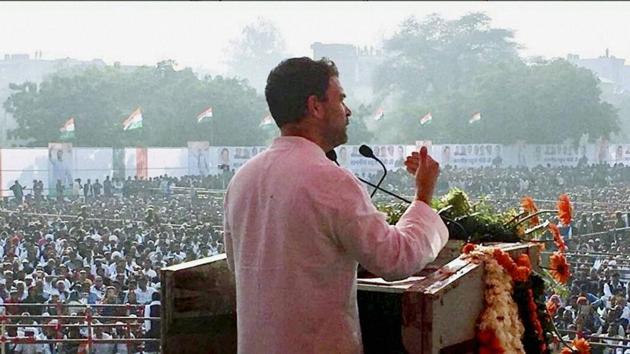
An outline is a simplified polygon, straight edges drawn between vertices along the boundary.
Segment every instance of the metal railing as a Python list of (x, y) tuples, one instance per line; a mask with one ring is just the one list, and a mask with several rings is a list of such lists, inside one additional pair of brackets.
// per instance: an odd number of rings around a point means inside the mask
[[(142, 307), (146, 305), (134, 304), (70, 304), (4, 303), (1, 307), (14, 307), (18, 306), (31, 307), (52, 307), (61, 309), (66, 308), (86, 307), (86, 313), (82, 315), (14, 315), (0, 314), (0, 353), (5, 354), (7, 349), (6, 344), (61, 344), (70, 343), (84, 345), (85, 350), (89, 353), (93, 346), (100, 343), (120, 343), (128, 345), (138, 344), (142, 345), (148, 342), (159, 342), (160, 338), (131, 338), (133, 330), (143, 326), (142, 321), (160, 321), (160, 317), (134, 316), (101, 316), (92, 314), (92, 308), (124, 308), (128, 309)], [(48, 338), (44, 339), (33, 336), (7, 336), (7, 328), (22, 328), (29, 327), (55, 330), (54, 338)], [(109, 339), (95, 338), (93, 330), (103, 328), (122, 328), (126, 337)], [(87, 338), (63, 338), (63, 328), (87, 328)], [(48, 321), (57, 320), (55, 324), (45, 323), (24, 323), (23, 320), (43, 320)], [(118, 321), (113, 323), (100, 323), (100, 321)], [(97, 319), (99, 323), (94, 323)]]

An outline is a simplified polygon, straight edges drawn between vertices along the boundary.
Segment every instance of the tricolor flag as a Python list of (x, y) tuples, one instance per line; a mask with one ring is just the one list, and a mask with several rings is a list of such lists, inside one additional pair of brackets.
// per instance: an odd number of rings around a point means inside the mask
[(430, 123), (432, 120), (432, 116), (431, 112), (428, 113), (420, 118), (420, 124), (423, 125)]
[(377, 121), (381, 120), (384, 116), (384, 110), (381, 106), (374, 114), (374, 120)]
[(142, 128), (143, 124), (143, 119), (141, 109), (139, 106), (123, 123), (123, 130), (131, 130), (135, 129)]
[(61, 137), (62, 139), (66, 139), (73, 138), (74, 136), (75, 126), (74, 117), (70, 117), (60, 129)]
[(481, 119), (481, 115), (480, 112), (475, 112), (471, 117), (469, 121), (469, 124), (471, 124), (480, 120)]
[(196, 118), (198, 123), (200, 123), (203, 121), (213, 117), (213, 112), (212, 107), (208, 107), (208, 108), (199, 114)]
[(264, 117), (259, 125), (259, 127), (268, 126), (273, 124), (274, 122), (274, 120), (272, 116), (270, 115), (268, 115)]

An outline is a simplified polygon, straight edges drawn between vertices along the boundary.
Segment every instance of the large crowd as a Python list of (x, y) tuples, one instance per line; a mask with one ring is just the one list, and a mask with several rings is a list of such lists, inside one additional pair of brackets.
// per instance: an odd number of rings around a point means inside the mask
[[(9, 327), (6, 335), (33, 336), (41, 339), (66, 338), (87, 338), (86, 327), (69, 327), (53, 330), (48, 327), (32, 327), (28, 324), (58, 324), (59, 320), (45, 317), (57, 315), (92, 315), (96, 322), (114, 326), (93, 328), (92, 338), (159, 338), (159, 323), (155, 321), (139, 321), (132, 318), (159, 316), (160, 268), (222, 252), (222, 189), (229, 183), (233, 170), (217, 176), (197, 176), (113, 179), (86, 181), (75, 180), (72, 193), (57, 197), (47, 196), (40, 181), (34, 181), (32, 186), (11, 189), (14, 198), (4, 198), (0, 216), (0, 308), (6, 315), (43, 316), (39, 318), (12, 321), (20, 326)], [(630, 272), (630, 257), (625, 256), (630, 248), (628, 226), (630, 167), (594, 165), (579, 167), (563, 167), (458, 169), (447, 166), (441, 172), (438, 189), (440, 194), (454, 187), (462, 188), (472, 198), (488, 197), (499, 209), (517, 207), (522, 195), (531, 195), (541, 203), (554, 203), (559, 193), (568, 193), (575, 204), (576, 215), (569, 231), (564, 233), (569, 247), (569, 258), (574, 270), (566, 293), (548, 294), (548, 301), (555, 303), (554, 322), (570, 339), (575, 332), (619, 338), (613, 344), (618, 344), (630, 331), (630, 307), (628, 303)], [(93, 343), (92, 353), (157, 352), (157, 342)], [(413, 189), (410, 179), (402, 169), (389, 173), (383, 187), (401, 195), (409, 195)], [(81, 344), (40, 344), (36, 352), (78, 353), (81, 349)], [(25, 353), (34, 348), (35, 344), (5, 344), (6, 352)], [(611, 349), (594, 346), (593, 353), (630, 353)], [(129, 320), (109, 319), (113, 316), (126, 316)], [(363, 176), (375, 182), (379, 176)], [(390, 198), (380, 192), (377, 198)], [(601, 341), (612, 343), (610, 338)], [(37, 306), (19, 304), (42, 304)], [(101, 305), (124, 305), (107, 307)]]
[[(198, 189), (219, 186), (227, 176), (201, 178), (197, 177), (170, 178), (163, 176), (146, 180), (134, 178), (125, 180), (124, 187), (99, 188), (99, 181), (75, 181), (80, 187), (80, 193), (50, 197), (41, 192), (38, 181), (34, 181), (32, 188), (13, 191), (14, 198), (4, 198), (0, 221), (0, 309), (6, 315), (22, 315), (23, 319), (11, 321), (19, 326), (8, 327), (6, 335), (44, 339), (66, 339), (88, 338), (87, 327), (54, 327), (61, 325), (55, 315), (93, 316), (93, 324), (113, 324), (109, 327), (93, 327), (92, 339), (129, 338), (159, 338), (159, 322), (154, 320), (133, 320), (139, 317), (159, 317), (160, 295), (160, 268), (222, 252), (220, 229), (222, 198), (200, 193)], [(78, 343), (50, 344), (6, 343), (6, 353), (79, 353), (84, 347)], [(155, 341), (119, 343), (94, 343), (91, 348), (91, 353), (116, 353), (157, 352), (159, 343)], [(51, 327), (32, 326), (44, 324)]]

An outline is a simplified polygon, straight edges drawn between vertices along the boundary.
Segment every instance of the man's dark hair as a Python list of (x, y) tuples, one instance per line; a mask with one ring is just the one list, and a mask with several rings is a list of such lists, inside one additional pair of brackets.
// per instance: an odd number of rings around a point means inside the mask
[(272, 116), (279, 127), (291, 122), (296, 122), (305, 115), (308, 96), (314, 95), (321, 100), (325, 100), (330, 78), (339, 76), (336, 65), (330, 60), (325, 58), (315, 61), (307, 57), (285, 59), (271, 71), (268, 77), (265, 92), (266, 99)]

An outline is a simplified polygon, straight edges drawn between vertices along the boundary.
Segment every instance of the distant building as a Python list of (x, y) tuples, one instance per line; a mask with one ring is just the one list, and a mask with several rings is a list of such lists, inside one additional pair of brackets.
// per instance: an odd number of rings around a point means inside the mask
[(373, 74), (376, 67), (383, 62), (384, 58), (382, 51), (374, 49), (373, 47), (359, 47), (349, 44), (327, 44), (316, 42), (311, 45), (313, 52), (313, 58), (318, 59), (322, 57), (326, 57), (334, 61), (340, 71), (342, 83), (349, 96), (353, 97), (362, 102), (366, 102), (370, 101), (373, 95)]
[(91, 61), (82, 61), (68, 58), (60, 59), (42, 59), (42, 52), (37, 51), (32, 57), (28, 54), (5, 54), (2, 61), (0, 59), (0, 146), (5, 147), (22, 145), (26, 142), (8, 136), (9, 131), (16, 128), (17, 124), (11, 114), (7, 113), (3, 105), (12, 91), (8, 88), (10, 83), (20, 84), (28, 81), (38, 84), (42, 82), (46, 76), (61, 70), (69, 68), (82, 67), (86, 68), (92, 66), (103, 67), (107, 64), (100, 59), (95, 59)]
[(566, 60), (576, 65), (590, 70), (594, 72), (604, 86), (612, 86), (612, 93), (618, 94), (630, 92), (630, 66), (625, 65), (625, 59), (615, 57), (610, 55), (608, 49), (606, 49), (605, 55), (597, 58), (592, 58), (584, 59), (575, 54), (568, 54)]

